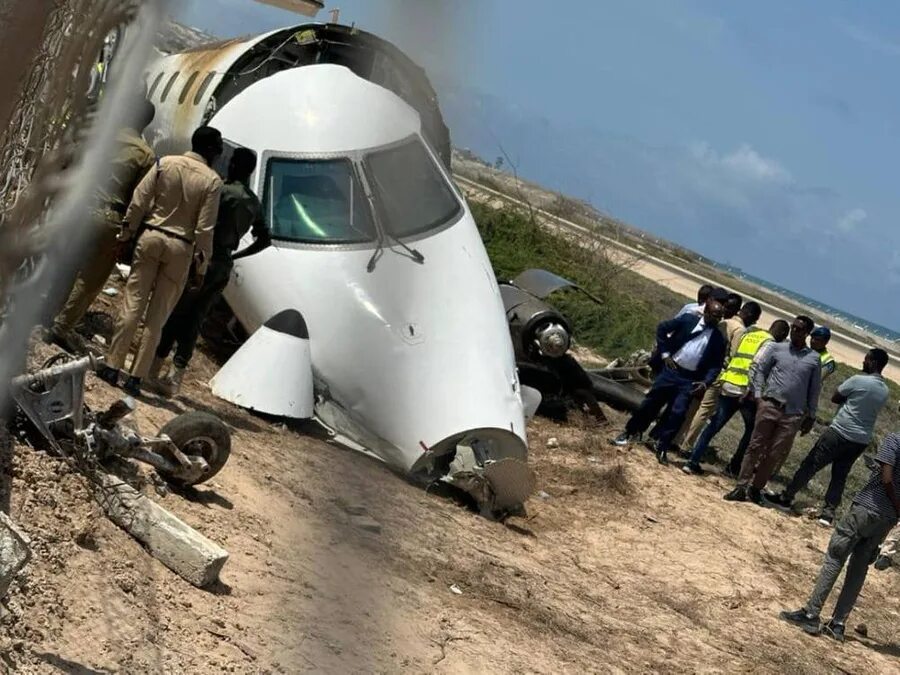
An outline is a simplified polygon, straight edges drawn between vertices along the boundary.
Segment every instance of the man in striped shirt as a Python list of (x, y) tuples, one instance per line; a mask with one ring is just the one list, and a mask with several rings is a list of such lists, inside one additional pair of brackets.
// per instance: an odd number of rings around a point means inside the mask
[[(792, 612), (781, 612), (781, 618), (797, 625), (810, 634), (823, 633), (843, 642), (846, 622), (863, 586), (869, 566), (877, 557), (880, 545), (897, 522), (900, 515), (900, 434), (892, 433), (885, 438), (875, 458), (876, 465), (869, 480), (856, 496), (848, 513), (839, 521), (831, 538), (822, 568), (811, 596), (804, 607)], [(845, 563), (848, 568), (831, 620), (820, 626), (819, 614)]]

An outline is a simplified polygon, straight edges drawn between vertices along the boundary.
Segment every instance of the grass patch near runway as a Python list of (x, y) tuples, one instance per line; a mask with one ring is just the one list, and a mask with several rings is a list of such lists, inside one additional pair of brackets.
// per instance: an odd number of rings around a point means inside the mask
[(645, 278), (611, 259), (605, 246), (587, 246), (535, 223), (526, 211), (517, 209), (497, 209), (471, 202), (471, 207), (496, 274), (499, 279), (512, 279), (525, 269), (543, 268), (569, 279), (603, 301), (601, 306), (577, 291), (559, 291), (549, 300), (572, 321), (576, 341), (607, 357), (624, 356), (638, 349), (647, 349), (652, 346), (655, 327), (661, 317), (671, 316), (689, 299)]

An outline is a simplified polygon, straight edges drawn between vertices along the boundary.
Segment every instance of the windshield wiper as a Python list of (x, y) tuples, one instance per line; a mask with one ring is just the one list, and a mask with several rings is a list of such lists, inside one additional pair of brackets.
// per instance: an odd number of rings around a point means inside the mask
[(398, 238), (380, 229), (376, 248), (367, 264), (367, 272), (371, 273), (375, 269), (377, 262), (383, 253), (385, 239), (389, 239), (401, 247), (410, 254), (412, 260), (420, 264), (425, 263), (425, 258), (418, 250), (411, 247), (406, 244)]

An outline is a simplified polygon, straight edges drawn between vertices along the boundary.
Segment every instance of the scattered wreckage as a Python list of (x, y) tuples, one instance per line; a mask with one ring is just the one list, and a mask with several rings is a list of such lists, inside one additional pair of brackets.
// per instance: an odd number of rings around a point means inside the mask
[(566, 397), (580, 399), (578, 389), (582, 380), (596, 399), (620, 410), (633, 411), (640, 405), (645, 389), (649, 386), (651, 376), (647, 361), (650, 354), (637, 353), (624, 362), (618, 359), (603, 369), (583, 369), (570, 354), (573, 332), (571, 322), (558, 310), (545, 300), (555, 292), (570, 289), (582, 293), (601, 306), (601, 301), (576, 284), (551, 272), (540, 269), (527, 269), (512, 280), (499, 284), (508, 321), (522, 387), (532, 402), (531, 409), (543, 412), (539, 405), (545, 400)]
[(227, 142), (222, 167), (235, 147), (251, 148), (260, 160), (250, 186), (261, 196), (272, 231), (273, 247), (237, 261), (224, 297), (248, 334), (266, 332), (246, 343), (212, 382), (213, 393), (246, 408), (320, 420), (342, 443), (377, 458), (419, 483), (445, 482), (465, 488), (488, 511), (499, 515), (517, 510), (534, 489), (535, 478), (528, 464), (523, 400), (498, 285), (468, 205), (449, 176), (450, 138), (426, 74), (393, 45), (363, 31), (346, 26), (309, 24), (199, 48), (160, 59), (148, 72), (148, 95), (158, 111), (147, 137), (161, 154), (185, 151), (194, 128), (205, 122), (219, 129)]
[(153, 466), (160, 475), (172, 483), (184, 487), (196, 485), (208, 480), (223, 468), (230, 454), (230, 433), (226, 425), (213, 415), (201, 412), (190, 412), (177, 416), (165, 425), (157, 436), (142, 436), (123, 422), (137, 407), (131, 396), (121, 399), (102, 412), (93, 412), (84, 402), (85, 375), (103, 363), (92, 356), (77, 359), (61, 354), (52, 358), (37, 372), (16, 377), (11, 384), (11, 395), (18, 408), (19, 418), (15, 426), (24, 434), (35, 432), (51, 452), (71, 463), (88, 478), (98, 501), (112, 520), (144, 544), (155, 557), (191, 583), (203, 587), (215, 582), (228, 556), (227, 552), (118, 478), (106, 472), (104, 466), (111, 458), (133, 459)]

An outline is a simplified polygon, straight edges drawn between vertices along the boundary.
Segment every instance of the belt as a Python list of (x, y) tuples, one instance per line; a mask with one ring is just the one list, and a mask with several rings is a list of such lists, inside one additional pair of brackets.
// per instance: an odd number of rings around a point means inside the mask
[(772, 397), (765, 396), (761, 399), (782, 410), (786, 409), (786, 403), (782, 402)]
[(697, 374), (697, 370), (691, 370), (684, 368), (675, 362), (675, 368), (678, 373), (686, 377), (693, 379)]
[(146, 229), (156, 231), (162, 233), (167, 236), (177, 239), (193, 246), (194, 240), (182, 235), (177, 234), (157, 226), (146, 224), (144, 226)]

